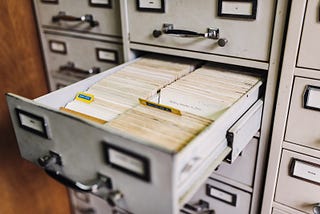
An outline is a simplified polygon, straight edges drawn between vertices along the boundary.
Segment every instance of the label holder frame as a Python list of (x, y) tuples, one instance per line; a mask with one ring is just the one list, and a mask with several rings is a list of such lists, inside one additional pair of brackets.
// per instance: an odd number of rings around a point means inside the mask
[[(146, 182), (151, 182), (151, 176), (150, 163), (149, 159), (134, 152), (125, 149), (118, 146), (116, 146), (105, 141), (103, 141), (103, 146), (104, 158), (106, 163), (113, 168), (132, 176), (142, 180)], [(143, 165), (143, 174), (140, 174), (128, 169), (111, 162), (109, 153), (110, 149), (114, 150), (130, 157), (136, 159), (142, 163)]]

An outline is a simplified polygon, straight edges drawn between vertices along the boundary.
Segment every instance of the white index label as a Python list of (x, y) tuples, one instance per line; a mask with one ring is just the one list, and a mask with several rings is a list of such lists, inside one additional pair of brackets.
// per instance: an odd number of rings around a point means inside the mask
[(116, 52), (112, 51), (102, 50), (98, 50), (98, 59), (101, 60), (116, 62)]
[(118, 151), (110, 148), (109, 151), (109, 157), (110, 163), (114, 164), (128, 170), (136, 173), (140, 175), (144, 175), (144, 165), (142, 161), (136, 158), (132, 157), (128, 155)]
[(252, 15), (253, 3), (251, 2), (246, 2), (228, 1), (223, 1), (222, 4), (222, 8), (221, 10), (223, 14), (243, 15), (247, 15), (250, 16)]
[(104, 4), (109, 5), (110, 1), (108, 0), (91, 0), (91, 3), (94, 4), (101, 4), (106, 5)]
[(312, 107), (320, 109), (320, 89), (316, 88), (310, 88), (309, 90), (308, 97), (306, 105), (310, 107)]
[(213, 187), (211, 187), (210, 190), (210, 195), (216, 198), (220, 199), (229, 203), (232, 203), (233, 201), (233, 195), (219, 190)]
[(21, 123), (21, 125), (26, 126), (24, 127), (28, 127), (39, 132), (44, 133), (45, 131), (43, 125), (43, 121), (37, 119), (32, 117), (26, 116), (28, 115), (22, 114), (20, 113), (19, 115)]
[(295, 161), (293, 172), (293, 175), (303, 179), (318, 183), (320, 184), (320, 166), (316, 166), (302, 161), (296, 160)]
[(51, 41), (50, 44), (50, 48), (52, 51), (61, 52), (66, 52), (66, 48), (65, 44), (61, 42), (57, 42)]
[(162, 6), (162, 1), (160, 0), (139, 0), (139, 6), (140, 8), (153, 9), (162, 9), (163, 5)]

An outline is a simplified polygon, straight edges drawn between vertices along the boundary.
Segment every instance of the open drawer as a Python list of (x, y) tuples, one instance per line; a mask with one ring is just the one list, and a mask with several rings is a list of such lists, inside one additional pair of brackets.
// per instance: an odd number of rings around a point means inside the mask
[[(256, 117), (257, 114), (253, 113), (262, 108), (261, 100), (257, 102), (261, 85), (261, 81), (254, 85), (242, 96), (227, 108), (206, 127), (195, 136), (185, 145), (176, 150), (154, 144), (144, 139), (123, 131), (60, 111), (59, 108), (72, 101), (79, 91), (85, 91), (102, 79), (116, 74), (126, 67), (136, 62), (135, 61), (121, 65), (36, 99), (31, 100), (12, 94), (7, 95), (8, 103), (21, 154), (26, 159), (43, 166), (47, 173), (64, 184), (79, 190), (92, 193), (107, 200), (118, 209), (127, 210), (131, 213), (178, 213), (183, 204), (187, 202), (212, 172), (228, 155), (232, 149), (228, 144), (226, 135), (230, 127), (246, 127), (246, 121), (250, 124), (253, 120), (246, 117)], [(256, 130), (249, 131), (253, 136), (260, 127), (260, 123), (256, 123)], [(239, 120), (240, 124), (236, 125)]]

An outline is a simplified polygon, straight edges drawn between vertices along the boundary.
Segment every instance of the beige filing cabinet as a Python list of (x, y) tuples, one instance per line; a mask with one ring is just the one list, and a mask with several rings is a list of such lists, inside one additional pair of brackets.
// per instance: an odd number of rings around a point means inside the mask
[(320, 113), (320, 67), (318, 53), (320, 42), (316, 39), (320, 34), (320, 29), (319, 10), (320, 2), (316, 0), (310, 0), (306, 1), (298, 0), (293, 0), (291, 3), (283, 62), (279, 88), (278, 101), (277, 101), (268, 168), (263, 204), (263, 213), (292, 213), (296, 214), (305, 213), (320, 213), (320, 133), (319, 129)]
[[(55, 90), (66, 86), (115, 66), (123, 62), (123, 48), (121, 36), (120, 6), (118, 0), (93, 0), (89, 1), (67, 0), (34, 0), (34, 5), (42, 47), (50, 89)], [(103, 213), (110, 207), (100, 199), (94, 196), (84, 193), (78, 193), (74, 191), (70, 191), (70, 196), (73, 207), (74, 214), (87, 213)], [(78, 20), (83, 17), (87, 18), (82, 21)]]
[[(246, 1), (173, 0), (147, 1), (119, 0), (120, 10), (122, 39), (124, 59), (127, 63), (98, 74), (34, 100), (30, 100), (8, 93), (8, 103), (22, 156), (38, 165), (38, 159), (47, 160), (57, 171), (45, 167), (46, 171), (64, 184), (86, 191), (106, 200), (119, 213), (214, 213), (259, 213), (261, 202), (267, 152), (282, 50), (282, 45), (287, 9), (287, 1)], [(172, 57), (180, 56), (204, 61), (218, 67), (244, 72), (260, 73), (264, 78), (263, 90), (258, 93), (257, 88), (240, 99), (206, 129), (179, 151), (171, 151), (151, 145), (143, 140), (92, 122), (62, 113), (59, 108), (72, 100), (79, 91), (87, 89), (99, 80), (110, 75), (135, 62), (134, 58), (150, 53)], [(61, 65), (52, 65), (52, 74), (51, 85), (55, 84), (54, 77), (63, 74), (56, 69), (73, 65), (54, 52), (63, 52), (65, 47), (75, 47), (79, 40), (90, 38), (95, 41), (93, 50), (83, 41), (78, 49), (83, 53), (95, 52), (104, 43), (111, 42), (118, 48), (119, 36), (113, 34), (113, 28), (106, 34), (106, 28), (97, 27), (95, 23), (98, 17), (90, 10), (92, 17), (85, 16), (80, 24), (69, 23), (81, 14), (87, 14), (82, 9), (92, 2), (100, 3), (104, 1), (86, 1), (79, 10), (67, 10), (57, 5), (54, 0), (44, 1), (42, 6), (51, 8), (47, 13), (41, 14), (38, 6), (37, 11), (40, 16), (52, 15), (55, 19), (45, 18), (40, 23), (43, 46), (55, 51), (44, 54)], [(91, 200), (84, 194), (71, 192), (72, 200), (77, 201), (80, 213), (100, 212), (96, 209), (98, 202), (86, 203)], [(138, 165), (138, 176), (133, 176), (132, 168), (137, 169), (128, 161), (121, 165), (128, 168), (119, 170), (119, 158), (109, 163), (104, 159), (111, 154), (119, 154), (122, 159), (131, 160)], [(72, 62), (74, 67), (89, 66), (84, 62), (75, 62), (80, 52), (72, 50)], [(108, 58), (114, 55), (101, 52), (102, 57)], [(99, 20), (99, 24), (108, 24), (110, 20)], [(250, 133), (256, 125), (261, 130)], [(96, 59), (90, 58), (90, 62)]]
[(55, 90), (113, 67), (123, 62), (123, 52), (119, 1), (115, 0), (93, 0), (83, 1), (70, 0), (66, 1), (52, 0), (34, 0), (34, 5), (42, 47), (50, 88), (51, 90)]

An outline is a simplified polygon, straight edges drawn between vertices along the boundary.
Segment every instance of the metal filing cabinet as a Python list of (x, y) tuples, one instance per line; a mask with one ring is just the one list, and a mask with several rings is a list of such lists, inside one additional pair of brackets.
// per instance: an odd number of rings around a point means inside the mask
[(315, 38), (320, 35), (319, 26), (319, 1), (315, 0), (299, 1), (301, 0), (292, 0), (290, 6), (291, 10), (288, 22), (288, 29), (287, 34), (279, 88), (279, 92), (275, 117), (267, 176), (263, 204), (263, 213), (269, 213), (273, 208), (273, 212), (298, 214), (303, 213), (320, 213), (320, 166), (319, 162), (320, 152), (320, 134), (319, 130), (320, 108), (320, 68), (317, 53), (320, 42)]
[[(46, 17), (39, 25), (43, 46), (50, 50), (50, 40), (57, 41), (53, 46), (58, 50), (74, 46), (80, 40), (90, 38), (93, 42), (95, 48), (105, 43), (111, 43), (118, 50), (119, 41), (123, 43), (123, 59), (128, 63), (93, 76), (34, 100), (29, 100), (12, 94), (8, 95), (9, 107), (22, 156), (36, 164), (39, 157), (49, 157), (62, 169), (54, 176), (65, 184), (94, 194), (114, 204), (120, 213), (156, 213), (203, 212), (202, 208), (189, 211), (185, 209), (185, 205), (193, 205), (201, 200), (207, 202), (208, 208), (220, 213), (259, 213), (265, 168), (269, 131), (271, 126), (280, 60), (287, 5), (287, 1), (230, 1), (226, 0), (212, 1), (202, 0), (197, 2), (190, 0), (160, 1), (124, 0), (112, 1), (112, 5), (120, 3), (120, 8), (122, 39), (105, 28), (96, 26), (94, 21), (99, 21), (99, 25), (106, 24), (111, 20), (102, 20), (90, 10), (92, 17), (84, 16), (80, 24), (69, 23), (70, 20), (76, 20), (87, 13), (84, 9), (93, 2), (105, 2), (89, 0), (78, 10), (68, 10), (59, 6), (60, 1), (48, 0), (39, 2), (40, 6), (36, 6), (37, 16)], [(99, 80), (120, 70), (125, 66), (134, 63), (134, 58), (147, 53), (165, 54), (172, 56), (180, 56), (207, 61), (215, 65), (240, 72), (253, 72), (261, 74), (265, 80), (265, 87), (259, 94), (253, 93), (246, 96), (229, 109), (211, 126), (200, 134), (181, 150), (173, 153), (147, 144), (140, 139), (133, 138), (129, 135), (61, 112), (57, 109), (73, 99), (76, 93), (86, 89)], [(149, 179), (139, 179), (105, 163), (105, 156), (110, 150), (137, 161), (141, 166), (148, 166)], [(227, 137), (231, 129), (245, 134), (256, 122), (260, 128), (259, 136), (240, 143), (238, 147)], [(54, 79), (62, 67), (76, 59), (65, 61), (62, 53), (44, 51), (46, 60), (50, 57), (60, 63), (52, 67), (53, 74), (50, 82), (53, 89), (56, 82), (65, 83)], [(88, 70), (97, 65), (87, 64), (84, 60), (73, 65), (80, 70)], [(260, 114), (251, 115), (257, 97), (263, 97), (259, 102)], [(35, 128), (44, 131), (45, 135), (39, 136), (30, 131), (34, 123), (40, 125)], [(48, 14), (41, 14), (42, 7), (50, 7)], [(79, 48), (91, 52), (84, 42)], [(105, 150), (105, 142), (114, 146)], [(83, 211), (92, 211), (87, 203)], [(97, 182), (92, 186), (86, 183), (93, 180)], [(111, 9), (98, 7), (99, 11)], [(87, 62), (96, 61), (98, 58), (92, 58)], [(247, 175), (241, 175), (244, 168)], [(67, 41), (67, 45), (61, 45), (63, 41)], [(77, 50), (73, 56), (79, 56)], [(101, 56), (110, 57), (109, 53)], [(101, 70), (108, 70), (101, 65)], [(207, 194), (203, 189), (210, 190)], [(118, 16), (114, 21), (120, 21)], [(69, 139), (72, 132), (73, 139)], [(102, 184), (102, 188), (95, 188)]]
[[(118, 0), (88, 0), (90, 1), (82, 0), (81, 1), (73, 0), (62, 1), (56, 0), (34, 0), (34, 4), (42, 46), (43, 55), (45, 60), (46, 69), (50, 87), (51, 90), (56, 90), (103, 71), (111, 68), (123, 62), (123, 49), (121, 35), (120, 6)], [(70, 191), (74, 212), (90, 213), (90, 209), (94, 213), (100, 213), (99, 210), (105, 210), (108, 205), (104, 205), (102, 201), (96, 197), (83, 193), (89, 200), (85, 202), (76, 197), (74, 191)], [(80, 22), (81, 16), (84, 20)], [(80, 206), (86, 203), (86, 206)], [(91, 206), (95, 206), (94, 210)]]
[(123, 62), (123, 53), (119, 1), (115, 0), (97, 1), (93, 0), (85, 1), (86, 0), (78, 1), (70, 0), (66, 1), (52, 0), (34, 0), (34, 4), (43, 51), (50, 88), (51, 90), (55, 90), (110, 68), (115, 66)]

